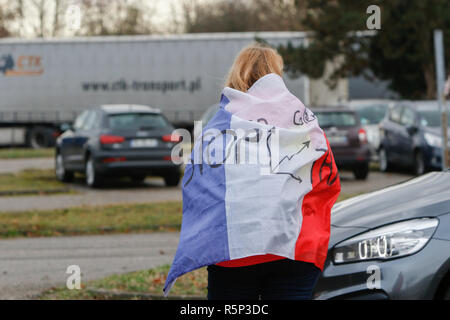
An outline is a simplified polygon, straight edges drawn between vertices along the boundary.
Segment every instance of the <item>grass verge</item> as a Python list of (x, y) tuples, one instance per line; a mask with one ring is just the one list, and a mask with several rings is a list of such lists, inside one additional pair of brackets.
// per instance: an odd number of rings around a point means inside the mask
[[(162, 296), (162, 291), (170, 266), (165, 265), (153, 269), (128, 273), (120, 275), (113, 275), (99, 280), (95, 280), (83, 283), (81, 290), (70, 290), (66, 288), (53, 288), (43, 293), (38, 298), (46, 300), (84, 299), (108, 299), (108, 295), (98, 294), (99, 290), (106, 290), (110, 292), (132, 292), (138, 294), (135, 296), (131, 295), (130, 299), (142, 299), (138, 293), (142, 293)], [(207, 289), (207, 273), (206, 268), (202, 268), (179, 277), (170, 292), (170, 296), (193, 296), (206, 297)]]
[(92, 207), (88, 206), (63, 209), (35, 211), (0, 213), (0, 238), (55, 236), (120, 233), (159, 231), (171, 231), (178, 230), (181, 225), (182, 206), (181, 202), (163, 202), (159, 203), (113, 205)]
[(66, 193), (70, 191), (67, 185), (57, 180), (55, 177), (54, 171), (50, 169), (46, 170), (36, 169), (28, 169), (15, 173), (4, 173), (0, 174), (0, 196), (5, 196), (27, 194)]
[(49, 158), (54, 157), (54, 148), (33, 149), (29, 148), (1, 148), (0, 151), (0, 159), (7, 159), (30, 158)]
[(369, 165), (369, 170), (372, 171), (380, 171), (380, 166), (379, 162), (370, 162)]

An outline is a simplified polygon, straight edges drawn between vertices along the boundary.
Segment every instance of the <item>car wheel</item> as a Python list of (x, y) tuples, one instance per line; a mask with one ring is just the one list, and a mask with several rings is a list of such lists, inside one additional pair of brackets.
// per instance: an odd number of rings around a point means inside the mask
[(380, 166), (380, 171), (384, 172), (388, 172), (390, 169), (391, 165), (388, 159), (388, 156), (386, 150), (383, 148), (381, 148), (379, 152)]
[(180, 172), (179, 171), (175, 171), (168, 174), (163, 177), (165, 182), (166, 186), (177, 186), (179, 183), (181, 176)]
[(64, 182), (69, 182), (73, 181), (74, 175), (74, 173), (65, 169), (63, 158), (61, 154), (57, 153), (55, 157), (55, 174), (58, 180)]
[(86, 185), (92, 188), (98, 187), (101, 185), (102, 179), (100, 175), (95, 169), (94, 163), (93, 159), (89, 156), (86, 161), (85, 166), (85, 179)]
[(364, 163), (362, 164), (357, 164), (353, 170), (354, 177), (359, 180), (366, 180), (369, 172), (369, 167), (368, 163)]
[(422, 152), (421, 151), (417, 151), (415, 152), (414, 163), (414, 174), (419, 176), (420, 175), (424, 174), (426, 170)]
[(144, 175), (134, 175), (130, 177), (133, 183), (143, 183), (146, 178), (146, 176)]

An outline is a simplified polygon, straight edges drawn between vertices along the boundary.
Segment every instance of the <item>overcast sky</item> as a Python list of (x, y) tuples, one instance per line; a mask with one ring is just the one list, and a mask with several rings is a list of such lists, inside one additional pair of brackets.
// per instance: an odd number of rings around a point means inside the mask
[[(164, 24), (169, 23), (168, 21), (170, 17), (172, 14), (172, 7), (176, 7), (174, 8), (177, 9), (180, 7), (181, 0), (150, 0), (150, 2), (155, 3), (157, 10), (158, 14), (155, 18), (155, 20), (159, 22)], [(179, 14), (179, 12), (181, 11), (177, 10)]]

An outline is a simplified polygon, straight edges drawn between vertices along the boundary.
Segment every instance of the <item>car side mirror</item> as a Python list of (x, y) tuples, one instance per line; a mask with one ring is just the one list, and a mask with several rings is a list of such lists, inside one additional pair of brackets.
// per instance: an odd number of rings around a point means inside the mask
[(414, 125), (407, 127), (407, 132), (408, 130), (409, 135), (413, 135), (418, 132), (418, 127)]
[(63, 132), (65, 132), (73, 129), (72, 125), (68, 123), (64, 123), (60, 125), (60, 130)]

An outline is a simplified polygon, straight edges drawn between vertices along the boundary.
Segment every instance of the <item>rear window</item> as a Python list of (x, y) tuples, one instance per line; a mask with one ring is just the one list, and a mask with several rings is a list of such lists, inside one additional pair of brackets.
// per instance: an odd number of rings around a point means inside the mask
[(114, 114), (108, 115), (108, 124), (109, 128), (114, 129), (149, 129), (162, 128), (170, 126), (168, 122), (163, 116), (159, 114), (143, 113), (121, 113), (119, 114)]
[(377, 124), (381, 122), (385, 116), (386, 113), (388, 109), (388, 105), (384, 104), (378, 104), (374, 105), (367, 105), (362, 107), (358, 107), (356, 110), (360, 118), (361, 123), (366, 125), (373, 124)]
[(314, 112), (318, 119), (319, 125), (322, 127), (334, 127), (332, 126), (341, 127), (351, 127), (357, 125), (357, 119), (355, 114), (351, 112)]
[[(419, 112), (421, 119), (421, 123), (423, 126), (430, 127), (440, 127), (441, 125), (441, 115), (439, 111), (440, 110), (420, 110)], [(448, 119), (448, 125), (450, 125), (450, 116)]]

